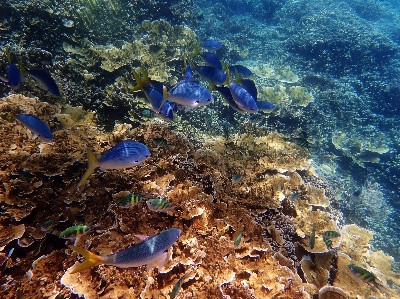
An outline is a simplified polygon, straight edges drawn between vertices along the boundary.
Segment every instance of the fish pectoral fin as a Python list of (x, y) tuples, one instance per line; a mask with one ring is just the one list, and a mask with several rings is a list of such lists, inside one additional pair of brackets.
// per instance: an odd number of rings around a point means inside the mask
[(165, 253), (160, 254), (157, 258), (149, 262), (146, 266), (148, 271), (150, 272), (155, 266), (157, 267), (159, 271), (163, 268), (165, 263), (167, 259), (167, 252), (163, 252)]

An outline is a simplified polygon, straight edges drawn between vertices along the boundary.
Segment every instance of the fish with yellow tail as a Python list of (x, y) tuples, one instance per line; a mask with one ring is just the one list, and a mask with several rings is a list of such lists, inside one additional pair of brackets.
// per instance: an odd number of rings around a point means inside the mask
[(144, 160), (150, 156), (150, 152), (146, 145), (132, 140), (126, 140), (117, 144), (113, 147), (108, 150), (102, 155), (97, 159), (93, 153), (89, 150), (87, 151), (88, 159), (88, 167), (86, 171), (78, 184), (76, 188), (78, 188), (84, 184), (84, 183), (98, 166), (103, 169), (123, 169), (142, 164)]
[(143, 265), (147, 265), (147, 271), (151, 270), (155, 265), (161, 270), (167, 258), (166, 252), (179, 237), (181, 233), (181, 230), (175, 228), (171, 228), (151, 236), (136, 244), (128, 248), (118, 252), (104, 256), (100, 256), (76, 246), (68, 246), (74, 251), (84, 256), (86, 260), (72, 268), (70, 272), (71, 274), (76, 273), (97, 265), (110, 265), (121, 268), (138, 267)]

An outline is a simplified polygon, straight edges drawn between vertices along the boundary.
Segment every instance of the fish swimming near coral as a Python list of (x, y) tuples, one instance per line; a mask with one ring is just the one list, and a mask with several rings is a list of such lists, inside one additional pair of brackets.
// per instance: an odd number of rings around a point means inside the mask
[(209, 52), (201, 52), (200, 50), (200, 46), (198, 45), (192, 55), (192, 57), (199, 55), (202, 59), (207, 65), (215, 67), (221, 70), (222, 70), (222, 64), (220, 60), (216, 54)]
[(352, 264), (347, 264), (348, 268), (350, 269), (352, 273), (363, 281), (376, 287), (381, 291), (385, 289), (385, 288), (375, 275), (369, 271), (359, 266)]
[(143, 69), (141, 69), (144, 77), (145, 78), (141, 79), (138, 73), (134, 70), (132, 70), (137, 84), (132, 90), (137, 90), (141, 89), (145, 93), (146, 97), (150, 103), (154, 112), (163, 119), (167, 121), (172, 121), (174, 117), (173, 110), (169, 101), (163, 101), (163, 93), (156, 88), (162, 89), (158, 84), (158, 82), (154, 83), (157, 88), (154, 87), (151, 84), (147, 74)]
[(210, 91), (196, 80), (192, 78), (190, 79), (185, 79), (181, 81), (177, 84), (168, 92), (165, 86), (164, 91), (164, 101), (168, 99), (169, 101), (177, 103), (189, 107), (194, 107), (203, 106), (213, 103), (214, 99)]
[(329, 238), (334, 238), (339, 237), (342, 235), (338, 232), (334, 231), (325, 231), (323, 234), (323, 236)]
[(14, 90), (18, 88), (21, 82), (22, 81), (20, 72), (18, 68), (15, 64), (10, 63), (9, 65), (8, 63), (7, 74), (7, 78), (0, 76), (0, 80), (8, 84)]
[(89, 268), (95, 266), (103, 264), (115, 266), (121, 268), (138, 267), (143, 265), (147, 265), (147, 271), (151, 270), (155, 266), (157, 266), (159, 270), (162, 269), (167, 257), (166, 252), (179, 237), (181, 233), (181, 230), (175, 228), (171, 228), (151, 236), (144, 240), (128, 248), (118, 252), (104, 256), (100, 256), (76, 246), (68, 246), (73, 250), (82, 255), (87, 259), (85, 261), (73, 267), (70, 273), (73, 274)]
[(124, 207), (138, 204), (143, 198), (143, 195), (139, 193), (132, 193), (125, 196), (124, 196), (117, 201), (117, 205), (119, 206), (123, 206)]
[(313, 226), (312, 231), (310, 237), (309, 243), (309, 247), (312, 249), (314, 248), (315, 244), (315, 229)]
[(207, 40), (201, 44), (201, 47), (210, 51), (214, 51), (219, 49), (223, 46), (222, 45), (218, 40)]
[(238, 183), (242, 180), (243, 176), (242, 174), (236, 174), (232, 176), (232, 181), (235, 185), (236, 184)]
[(87, 232), (92, 229), (92, 227), (85, 225), (76, 225), (71, 227), (70, 227), (61, 232), (59, 235), (60, 238), (70, 239), (74, 239), (79, 235), (81, 235)]
[(253, 72), (252, 74), (251, 70), (244, 66), (240, 65), (232, 65), (234, 66), (230, 66), (229, 69), (231, 73), (236, 73), (237, 71), (239, 75), (243, 78), (248, 78), (253, 76)]
[(187, 273), (178, 280), (175, 284), (170, 294), (169, 293), (170, 299), (174, 299), (178, 293), (181, 288), (183, 284), (185, 279), (193, 272), (191, 271), (190, 271)]
[(145, 159), (151, 155), (149, 150), (145, 144), (131, 140), (126, 140), (117, 144), (108, 150), (97, 159), (93, 153), (89, 150), (87, 151), (88, 161), (88, 167), (86, 171), (82, 177), (76, 188), (80, 187), (84, 183), (97, 167), (104, 169), (123, 169), (131, 167), (137, 165), (141, 165)]
[(47, 142), (51, 142), (53, 139), (52, 133), (47, 125), (37, 117), (33, 115), (29, 114), (18, 114), (14, 116), (14, 118), (19, 121), (33, 133), (39, 137), (39, 139), (40, 139)]
[(37, 70), (27, 70), (27, 71), (32, 78), (37, 82), (40, 88), (46, 91), (47, 91), (47, 95), (51, 95), (60, 96), (60, 92), (56, 82), (52, 77), (50, 73), (47, 71), (39, 69), (35, 69)]
[(242, 237), (242, 231), (240, 231), (236, 237), (234, 241), (234, 248), (237, 248), (240, 244)]
[(149, 209), (156, 212), (168, 213), (169, 210), (173, 210), (174, 209), (170, 202), (169, 202), (166, 200), (159, 198), (154, 198), (153, 199), (149, 199), (146, 203)]

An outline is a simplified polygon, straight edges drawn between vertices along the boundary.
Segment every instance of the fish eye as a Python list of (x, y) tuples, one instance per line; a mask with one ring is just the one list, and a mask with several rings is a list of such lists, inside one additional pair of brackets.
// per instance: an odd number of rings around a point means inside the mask
[(195, 101), (196, 104), (200, 103), (198, 102), (200, 101)]
[(140, 161), (136, 160), (135, 159), (135, 163), (138, 163)]
[(213, 100), (210, 98), (207, 99), (208, 103), (209, 102)]

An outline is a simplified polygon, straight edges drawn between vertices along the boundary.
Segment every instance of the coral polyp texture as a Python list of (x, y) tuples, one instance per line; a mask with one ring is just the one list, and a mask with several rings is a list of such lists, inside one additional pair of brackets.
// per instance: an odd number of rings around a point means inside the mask
[[(341, 214), (330, 205), (331, 193), (328, 186), (315, 176), (306, 150), (274, 133), (254, 137), (246, 134), (237, 134), (231, 142), (217, 136), (196, 140), (157, 121), (132, 129), (130, 125), (118, 123), (110, 133), (98, 131), (92, 113), (81, 109), (48, 104), (35, 98), (12, 95), (1, 99), (0, 109), (1, 167), (1, 201), (5, 211), (1, 215), (1, 297), (13, 298), (167, 298), (178, 280), (187, 275), (176, 298), (310, 298), (319, 292), (327, 299), (330, 293), (344, 298), (362, 296), (369, 290), (375, 297), (398, 298), (399, 291), (387, 285), (387, 280), (399, 285), (399, 277), (389, 269), (393, 259), (382, 252), (373, 252), (370, 248), (371, 233), (354, 225), (344, 225)], [(150, 235), (174, 227), (183, 232), (168, 251), (165, 266), (147, 270), (145, 266), (123, 269), (107, 265), (101, 265), (71, 275), (70, 269), (83, 259), (66, 246), (72, 244), (98, 254), (105, 255), (120, 251), (138, 242), (137, 235)], [(98, 155), (126, 138), (145, 143), (152, 154), (142, 165), (122, 170), (95, 171), (81, 189), (75, 188), (86, 167), (86, 148)], [(44, 143), (33, 137), (30, 131), (12, 119), (12, 114), (21, 113), (34, 113), (49, 125), (54, 135), (53, 143)], [(375, 273), (383, 287), (373, 287), (351, 274), (347, 266), (350, 262)], [(148, 209), (145, 201), (150, 198), (160, 198), (168, 201), (173, 208), (163, 214)], [(89, 225), (91, 229), (68, 240), (59, 238), (60, 232), (74, 225)], [(141, 194), (141, 199), (130, 205), (119, 205), (117, 200), (131, 193)], [(341, 235), (328, 246), (324, 238), (325, 231), (335, 231)], [(244, 177), (238, 182), (232, 182), (232, 176), (238, 172)], [(160, 146), (154, 141), (161, 137), (166, 140), (167, 146)], [(310, 248), (309, 238), (315, 230), (315, 246)], [(243, 236), (236, 242), (239, 232)]]

